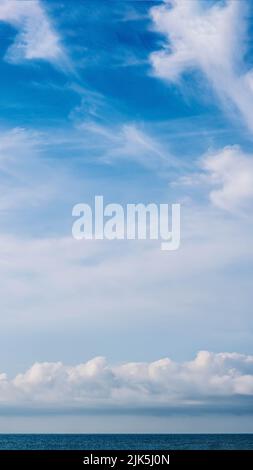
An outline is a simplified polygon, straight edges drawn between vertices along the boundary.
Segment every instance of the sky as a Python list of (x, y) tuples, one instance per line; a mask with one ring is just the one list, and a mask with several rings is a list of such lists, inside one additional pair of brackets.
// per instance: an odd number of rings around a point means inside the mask
[[(250, 0), (192, 0), (147, 1), (109, 0), (0, 0), (0, 396), (1, 432), (253, 432), (253, 329), (252, 316), (253, 228), (252, 216), (253, 202), (253, 14)], [(103, 195), (105, 203), (181, 203), (181, 246), (176, 252), (161, 252), (159, 242), (147, 240), (74, 240), (72, 236), (72, 207), (79, 202), (92, 204), (96, 195)]]

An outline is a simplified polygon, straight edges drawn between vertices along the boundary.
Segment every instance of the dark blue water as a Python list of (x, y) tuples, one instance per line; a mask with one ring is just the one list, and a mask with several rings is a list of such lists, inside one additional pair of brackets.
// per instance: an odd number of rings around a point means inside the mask
[(140, 449), (159, 450), (199, 450), (204, 449), (219, 450), (223, 449), (234, 450), (246, 450), (253, 449), (253, 434), (0, 434), (0, 449), (11, 450), (54, 450), (58, 449), (69, 450), (136, 450)]

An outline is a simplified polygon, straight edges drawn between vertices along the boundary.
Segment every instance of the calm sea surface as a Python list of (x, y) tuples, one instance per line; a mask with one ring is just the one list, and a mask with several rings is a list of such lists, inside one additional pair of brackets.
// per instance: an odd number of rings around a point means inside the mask
[(0, 434), (0, 450), (24, 450), (28, 449), (41, 450), (51, 450), (55, 449), (72, 450), (133, 450), (137, 449), (162, 450), (174, 450), (178, 449), (185, 450), (218, 449), (242, 450), (253, 449), (253, 434)]

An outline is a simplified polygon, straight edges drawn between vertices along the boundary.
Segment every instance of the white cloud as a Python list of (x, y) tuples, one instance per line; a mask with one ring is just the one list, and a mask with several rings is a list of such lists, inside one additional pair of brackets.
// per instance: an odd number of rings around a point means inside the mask
[(209, 155), (202, 160), (202, 167), (209, 175), (208, 179), (210, 184), (216, 188), (210, 191), (210, 200), (217, 207), (231, 211), (236, 211), (244, 208), (246, 209), (253, 200), (253, 160), (252, 155), (245, 154), (238, 146), (229, 146), (213, 154)]
[(243, 62), (245, 53), (247, 36), (246, 11), (246, 3), (231, 0), (209, 4), (196, 0), (189, 1), (169, 0), (164, 4), (151, 8), (150, 13), (155, 29), (165, 37), (165, 42), (162, 49), (151, 54), (150, 59), (154, 71), (157, 76), (170, 82), (177, 83), (185, 72), (193, 70), (200, 70), (204, 75), (218, 96), (225, 106), (231, 106), (240, 111), (249, 129), (253, 131), (253, 111), (252, 71), (248, 70)]
[(173, 186), (186, 187), (190, 188), (197, 192), (197, 197), (201, 192), (201, 197), (207, 193), (212, 205), (220, 209), (228, 211), (234, 215), (239, 214), (245, 216), (252, 206), (253, 196), (253, 158), (252, 154), (244, 152), (238, 145), (230, 145), (222, 148), (213, 152), (206, 153), (196, 164), (197, 171), (186, 174), (173, 183)]
[(127, 363), (116, 365), (111, 365), (102, 357), (97, 357), (85, 363), (72, 366), (65, 365), (60, 362), (53, 363), (47, 362), (34, 364), (26, 372), (17, 374), (13, 379), (9, 379), (6, 374), (0, 374), (0, 404), (7, 406), (17, 406), (28, 405), (31, 409), (47, 407), (64, 410), (64, 408), (102, 409), (108, 407), (118, 409), (133, 407), (137, 409), (167, 407), (185, 407), (189, 409), (200, 406), (217, 406), (225, 404), (224, 398), (228, 399), (233, 412), (233, 399), (239, 396), (243, 403), (243, 397), (253, 397), (253, 356), (234, 353), (213, 353), (206, 351), (200, 351), (193, 361), (179, 363), (166, 358), (151, 362)]
[(50, 21), (44, 8), (39, 0), (33, 0), (29, 1), (23, 0), (0, 0), (0, 20), (11, 24), (18, 32), (14, 42), (8, 49), (5, 57), (7, 61), (15, 63), (25, 60), (42, 59), (50, 62), (55, 65), (65, 68), (67, 65), (67, 59), (59, 36)]

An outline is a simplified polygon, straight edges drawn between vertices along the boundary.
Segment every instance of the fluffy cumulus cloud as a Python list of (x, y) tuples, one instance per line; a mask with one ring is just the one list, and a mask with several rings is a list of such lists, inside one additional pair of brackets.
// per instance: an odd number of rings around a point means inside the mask
[(73, 408), (96, 410), (115, 407), (117, 409), (129, 408), (144, 409), (165, 407), (170, 408), (177, 407), (196, 408), (205, 406), (226, 406), (226, 399), (233, 407), (233, 399), (237, 405), (244, 404), (243, 400), (253, 397), (253, 357), (236, 353), (213, 353), (206, 351), (200, 351), (193, 361), (182, 363), (177, 363), (168, 358), (149, 363), (128, 363), (116, 365), (111, 365), (102, 357), (97, 357), (87, 362), (73, 366), (65, 365), (61, 362), (53, 363), (34, 363), (31, 368), (9, 380), (5, 373), (0, 375), (0, 405), (28, 405), (32, 408), (52, 407), (56, 409)]
[(5, 58), (10, 62), (17, 63), (24, 60), (40, 59), (48, 61), (59, 66), (66, 66), (66, 57), (58, 34), (52, 25), (44, 8), (39, 0), (25, 1), (27, 0), (0, 0), (0, 21), (7, 22), (18, 31), (13, 44), (8, 49)]
[(252, 120), (253, 98), (252, 73), (243, 62), (246, 46), (247, 38), (246, 3), (229, 0), (225, 2), (202, 2), (198, 0), (187, 1), (183, 2), (179, 0), (169, 0), (151, 9), (151, 17), (155, 30), (164, 36), (164, 45), (161, 49), (151, 54), (150, 60), (155, 74), (159, 77), (173, 83), (177, 83), (181, 78), (183, 74), (193, 70), (201, 71), (225, 106), (231, 106), (240, 111), (248, 127), (253, 130)]
[(186, 174), (175, 182), (175, 186), (187, 186), (193, 189), (200, 189), (208, 195), (210, 201), (214, 207), (227, 211), (234, 215), (242, 214), (246, 215), (247, 211), (252, 207), (253, 195), (253, 161), (252, 154), (244, 152), (240, 146), (236, 145), (230, 145), (212, 152), (207, 152), (196, 164), (197, 171)]

